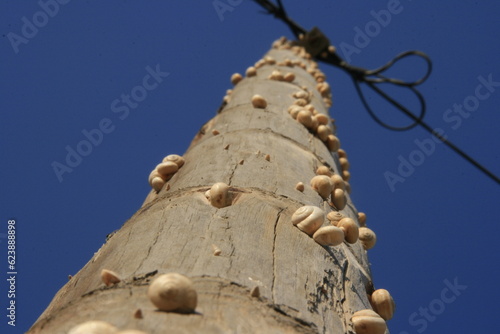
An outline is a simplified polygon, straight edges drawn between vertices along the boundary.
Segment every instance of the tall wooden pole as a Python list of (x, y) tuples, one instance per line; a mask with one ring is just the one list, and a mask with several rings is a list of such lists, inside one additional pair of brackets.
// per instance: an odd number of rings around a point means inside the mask
[[(330, 172), (348, 178), (348, 173), (342, 170), (334, 136), (322, 141), (317, 132), (317, 124), (306, 127), (289, 114), (289, 106), (305, 104), (296, 97), (306, 94), (306, 107), (316, 113), (326, 115), (330, 103), (329, 89), (320, 70), (301, 47), (292, 47), (282, 39), (255, 65), (256, 75), (250, 70), (225, 98), (225, 104), (218, 114), (201, 129), (184, 155), (185, 163), (159, 192), (152, 190), (142, 207), (101, 248), (94, 256), (59, 292), (28, 333), (66, 333), (73, 327), (88, 320), (103, 320), (121, 329), (137, 329), (149, 333), (353, 333), (351, 317), (356, 310), (371, 309), (367, 294), (373, 292), (367, 255), (360, 241), (333, 246), (322, 246), (291, 223), (292, 216), (297, 209), (305, 205), (320, 207), (326, 213), (337, 211), (331, 197), (323, 198), (309, 185), (319, 166), (326, 166)], [(199, 296), (195, 313), (185, 314), (158, 311), (147, 297), (148, 284), (159, 275), (171, 272), (181, 273), (191, 279)], [(217, 182), (228, 183), (231, 198), (224, 208), (214, 207), (205, 195), (207, 191)], [(100, 280), (101, 269), (109, 269), (119, 274), (121, 282), (108, 287)], [(339, 213), (358, 222), (358, 214), (346, 190), (347, 205)], [(257, 93), (268, 102), (265, 108), (253, 106), (252, 99)], [(299, 181), (306, 185), (303, 191), (295, 189)], [(327, 127), (334, 128), (328, 117)], [(220, 250), (214, 256), (214, 246)], [(323, 225), (331, 225), (326, 218)]]

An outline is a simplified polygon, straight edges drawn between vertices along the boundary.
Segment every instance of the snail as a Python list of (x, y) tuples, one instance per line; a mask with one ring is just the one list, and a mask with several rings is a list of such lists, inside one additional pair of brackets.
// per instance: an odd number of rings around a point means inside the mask
[(368, 250), (374, 247), (376, 243), (377, 237), (376, 239), (376, 234), (370, 229), (366, 227), (360, 227), (359, 230), (359, 239), (362, 245), (365, 250)]
[(300, 182), (298, 182), (295, 187), (295, 189), (301, 192), (303, 192), (305, 188), (304, 183)]
[(168, 312), (172, 311), (184, 313), (190, 313), (194, 311), (197, 305), (197, 293), (191, 280), (185, 276), (177, 273), (162, 274), (154, 280), (150, 285), (147, 293), (150, 300), (159, 310)]
[(325, 218), (325, 214), (323, 210), (318, 207), (314, 206), (303, 206), (298, 209), (295, 212), (292, 216), (292, 221), (293, 225), (297, 226), (300, 230), (311, 236), (320, 228), (323, 223)]
[(357, 225), (354, 221), (354, 220), (348, 217), (344, 217), (335, 225), (339, 228), (344, 232), (345, 238), (345, 239), (348, 243), (353, 244), (358, 240), (359, 236), (359, 229)]
[(233, 85), (237, 85), (243, 78), (241, 74), (237, 73), (234, 73), (231, 77), (231, 82)]
[(336, 188), (332, 191), (331, 196), (332, 203), (335, 207), (335, 208), (339, 210), (343, 210), (346, 204), (347, 200), (345, 194), (343, 190), (339, 188)]
[(332, 211), (327, 214), (327, 218), (331, 223), (332, 225), (337, 226), (338, 222), (342, 219), (345, 218), (340, 212), (336, 211)]
[(264, 109), (267, 105), (267, 102), (264, 97), (261, 96), (257, 94), (253, 96), (251, 101), (254, 108)]
[(106, 322), (97, 320), (91, 320), (93, 321), (88, 321), (80, 324), (70, 329), (69, 334), (118, 334), (118, 328)]
[(313, 238), (318, 244), (325, 246), (335, 246), (339, 245), (343, 242), (344, 238), (344, 234), (343, 230), (335, 226), (325, 226), (321, 227), (314, 233)]
[(385, 321), (390, 320), (393, 316), (395, 309), (395, 303), (392, 297), (388, 291), (384, 289), (377, 289), (371, 294), (370, 301), (372, 306), (375, 312), (379, 314)]
[(317, 175), (312, 178), (310, 182), (311, 187), (324, 199), (328, 198), (328, 197), (332, 191), (333, 185), (333, 184), (330, 178), (326, 175)]
[(118, 274), (110, 270), (104, 269), (101, 272), (101, 279), (106, 286), (110, 286), (114, 284), (119, 283), (121, 280)]
[(338, 138), (335, 135), (331, 134), (327, 136), (327, 138), (326, 142), (328, 149), (332, 152), (337, 152), (340, 147), (340, 142)]
[(219, 182), (214, 184), (211, 188), (206, 194), (212, 206), (219, 208), (222, 208), (230, 205), (230, 201), (229, 186), (223, 182)]
[(358, 217), (359, 225), (363, 227), (364, 226), (366, 226), (366, 218), (367, 218), (365, 213), (361, 212), (358, 212)]
[(173, 163), (177, 164), (178, 168), (180, 168), (184, 165), (185, 161), (183, 157), (175, 154), (171, 154), (163, 158), (162, 162), (175, 162)]
[(252, 67), (248, 67), (246, 71), (246, 75), (247, 77), (251, 77), (256, 76), (256, 74), (257, 72), (255, 67), (251, 66)]
[(387, 328), (386, 322), (375, 312), (369, 309), (365, 309), (354, 313), (351, 319), (356, 334), (384, 334)]

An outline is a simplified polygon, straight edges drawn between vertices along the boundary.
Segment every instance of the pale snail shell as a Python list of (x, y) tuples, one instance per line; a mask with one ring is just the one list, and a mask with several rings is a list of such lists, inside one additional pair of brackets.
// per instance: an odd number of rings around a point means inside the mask
[(345, 239), (348, 243), (353, 244), (358, 240), (359, 236), (359, 229), (357, 225), (354, 220), (348, 217), (344, 217), (346, 218), (343, 218), (339, 221), (338, 222), (336, 226), (342, 230), (343, 230), (345, 237)]
[(346, 154), (345, 150), (341, 149), (338, 149), (337, 153), (338, 153), (339, 158), (347, 158), (347, 154)]
[(319, 112), (316, 116), (317, 119), (319, 124), (322, 125), (327, 125), (329, 121), (329, 119), (327, 115), (320, 113)]
[(340, 142), (338, 138), (335, 135), (331, 134), (329, 135), (328, 136), (326, 142), (328, 149), (332, 152), (337, 152), (340, 147)]
[(153, 189), (157, 192), (158, 192), (162, 189), (165, 184), (165, 181), (160, 177), (154, 177), (151, 181), (151, 183), (150, 183)]
[(311, 236), (320, 228), (323, 223), (325, 218), (325, 214), (323, 210), (318, 207), (314, 206), (303, 206), (296, 210), (292, 217), (292, 221), (293, 225), (297, 226), (300, 230)]
[(255, 67), (251, 66), (252, 67), (248, 67), (246, 71), (246, 75), (247, 77), (251, 77), (256, 76), (257, 72)]
[(366, 214), (362, 212), (358, 212), (358, 219), (360, 226), (366, 226), (366, 218), (367, 220)]
[(218, 182), (213, 185), (209, 191), (208, 196), (209, 194), (209, 199), (212, 206), (219, 208), (222, 208), (227, 206), (230, 205), (230, 201), (229, 186), (226, 184), (222, 182)]
[(376, 235), (372, 230), (366, 227), (360, 227), (359, 230), (359, 239), (365, 250), (369, 250), (375, 246), (377, 240)]
[(316, 170), (316, 175), (321, 175), (332, 176), (332, 172), (329, 167), (325, 166), (319, 166)]
[(339, 210), (343, 210), (344, 209), (347, 202), (347, 200), (345, 194), (343, 190), (339, 188), (335, 188), (337, 189), (334, 189), (331, 195), (332, 197), (332, 203), (335, 207), (335, 208)]
[[(324, 142), (328, 140), (328, 136), (332, 134), (332, 132), (331, 128), (326, 125), (321, 124), (319, 125), (318, 126), (316, 132), (319, 138)], [(318, 119), (317, 115), (315, 118)], [(319, 121), (318, 122), (319, 124)]]
[(243, 78), (241, 74), (237, 73), (234, 73), (231, 77), (231, 82), (233, 85), (237, 85)]
[(282, 81), (284, 80), (284, 77), (282, 73), (278, 70), (273, 70), (269, 77), (267, 78), (271, 80)]
[(332, 225), (337, 226), (338, 222), (342, 219), (345, 218), (340, 212), (336, 211), (332, 211), (327, 214), (327, 218), (331, 223)]
[(295, 74), (290, 72), (286, 73), (283, 77), (283, 80), (287, 82), (293, 82), (295, 79)]
[(395, 309), (395, 303), (392, 297), (388, 291), (384, 289), (376, 289), (372, 294), (370, 300), (372, 306), (375, 312), (379, 314), (385, 321), (389, 320), (393, 317)]
[(325, 246), (335, 246), (339, 245), (343, 242), (344, 238), (344, 234), (343, 230), (335, 226), (325, 226), (321, 227), (314, 233), (313, 238), (318, 244)]
[(191, 280), (185, 276), (177, 273), (162, 274), (154, 280), (150, 285), (148, 289), (148, 296), (151, 302), (160, 310), (170, 312), (168, 311), (173, 311), (185, 313), (189, 313), (194, 311), (197, 305), (197, 293)]
[(93, 321), (88, 321), (80, 324), (70, 329), (69, 334), (117, 334), (119, 330), (114, 326), (106, 322), (97, 320), (91, 320)]
[(348, 170), (350, 167), (350, 165), (347, 159), (348, 158), (343, 157), (340, 157), (339, 160), (341, 166), (343, 170)]
[(305, 99), (307, 100), (309, 96), (309, 94), (307, 92), (303, 91), (298, 91), (292, 94), (293, 97), (299, 99)]
[(175, 162), (169, 161), (165, 161), (167, 162), (163, 162), (157, 165), (155, 169), (160, 175), (166, 177), (177, 172), (179, 167), (178, 166)]
[(387, 329), (386, 322), (375, 312), (371, 310), (365, 309), (354, 313), (351, 319), (356, 334), (384, 334)]
[(267, 102), (264, 97), (261, 96), (257, 94), (253, 96), (251, 101), (254, 108), (264, 109), (267, 105)]
[(300, 182), (298, 182), (295, 187), (295, 189), (301, 192), (303, 192), (305, 188), (304, 183)]
[(293, 117), (292, 118), (296, 119), (298, 114), (302, 109), (303, 111), (303, 107), (297, 106), (298, 105), (293, 105), (288, 108), (288, 110), (289, 114)]
[(180, 168), (184, 165), (185, 161), (183, 157), (179, 155), (173, 154), (167, 156), (161, 161), (164, 162), (174, 162), (176, 165), (177, 163), (178, 168)]
[(304, 125), (305, 127), (310, 128), (312, 127), (313, 123), (312, 117), (312, 113), (309, 110), (303, 109), (299, 111), (296, 117), (296, 120), (300, 123)]
[(102, 269), (101, 274), (101, 279), (103, 283), (107, 286), (111, 286), (111, 285), (119, 283), (121, 280), (118, 274), (110, 270), (104, 269)]
[(330, 178), (326, 175), (317, 175), (312, 178), (310, 182), (311, 187), (324, 199), (328, 198), (328, 197), (332, 191), (333, 185), (333, 184)]
[(336, 174), (334, 174), (330, 177), (334, 185), (335, 190), (336, 189), (340, 189), (345, 190), (345, 183), (343, 179), (340, 175)]

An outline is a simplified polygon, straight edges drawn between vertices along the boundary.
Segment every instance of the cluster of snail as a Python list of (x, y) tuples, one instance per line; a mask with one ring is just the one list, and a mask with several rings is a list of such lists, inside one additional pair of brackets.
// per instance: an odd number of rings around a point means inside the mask
[(348, 182), (339, 175), (332, 172), (328, 167), (324, 166), (320, 166), (316, 171), (317, 175), (313, 177), (310, 181), (311, 188), (314, 190), (325, 200), (331, 199), (331, 204), (338, 210), (343, 210), (347, 202), (347, 199), (345, 193), (350, 193), (350, 186)]
[(158, 164), (148, 177), (148, 181), (151, 187), (158, 193), (163, 187), (167, 181), (171, 179), (174, 174), (184, 165), (184, 158), (176, 154), (172, 154), (165, 157), (160, 164)]
[[(158, 276), (149, 286), (147, 293), (148, 297), (152, 303), (158, 310), (167, 312), (192, 313), (196, 309), (197, 303), (197, 293), (191, 280), (186, 276), (176, 273), (169, 273)], [(120, 330), (116, 327), (104, 321), (96, 320), (92, 320), (80, 324), (72, 328), (67, 334), (146, 334), (145, 332), (134, 329)], [(105, 269), (101, 270), (101, 279), (106, 286), (108, 286), (119, 283), (121, 280), (115, 272)], [(137, 318), (142, 318), (142, 312), (139, 308), (133, 315)]]

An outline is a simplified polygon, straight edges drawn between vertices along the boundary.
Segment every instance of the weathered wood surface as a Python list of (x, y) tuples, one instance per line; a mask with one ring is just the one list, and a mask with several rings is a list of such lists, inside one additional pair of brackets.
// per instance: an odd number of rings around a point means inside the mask
[[(104, 320), (122, 329), (138, 329), (151, 333), (352, 333), (351, 315), (356, 311), (370, 307), (366, 294), (371, 285), (369, 267), (366, 254), (359, 242), (352, 245), (345, 243), (336, 247), (323, 247), (291, 224), (291, 214), (302, 205), (316, 205), (328, 212), (333, 208), (308, 186), (318, 166), (326, 164), (339, 173), (338, 156), (331, 154), (323, 143), (289, 115), (286, 110), (294, 101), (292, 94), (305, 86), (316, 93), (311, 102), (321, 113), (327, 113), (314, 79), (303, 68), (266, 65), (259, 69), (256, 77), (246, 78), (235, 86), (230, 101), (220, 113), (204, 127), (184, 156), (186, 163), (169, 182), (170, 189), (163, 188), (158, 195), (151, 191), (142, 208), (131, 218), (57, 294), (52, 302), (28, 333), (65, 333), (76, 324), (89, 320)], [(147, 284), (159, 274), (177, 271), (193, 279), (198, 295), (198, 306), (194, 315), (158, 312), (146, 296)], [(226, 182), (238, 196), (231, 206), (219, 209), (210, 205), (204, 194), (216, 182)], [(100, 271), (105, 268), (118, 272), (124, 281), (112, 287), (105, 287), (100, 278)], [(292, 83), (268, 80), (267, 76), (276, 68), (295, 73), (297, 79)], [(299, 58), (289, 50), (271, 50), (268, 54), (278, 60)], [(267, 109), (254, 109), (250, 101), (255, 93), (267, 98)], [(348, 204), (342, 213), (354, 219), (357, 213), (349, 197)], [(250, 291), (255, 286), (259, 286), (261, 298), (250, 297)], [(300, 181), (307, 185), (303, 193), (296, 190), (295, 184)], [(213, 256), (213, 243), (223, 251), (220, 256)], [(132, 316), (137, 309), (142, 309), (143, 319), (137, 319)], [(218, 135), (212, 135), (213, 128), (219, 131)], [(265, 154), (270, 154), (270, 162), (265, 159)]]

